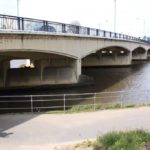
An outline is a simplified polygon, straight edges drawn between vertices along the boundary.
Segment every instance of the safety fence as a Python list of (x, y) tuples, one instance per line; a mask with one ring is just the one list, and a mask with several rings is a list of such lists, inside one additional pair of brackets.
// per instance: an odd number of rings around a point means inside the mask
[(146, 42), (148, 42), (144, 40), (139, 38), (123, 34), (107, 31), (99, 29), (92, 28), (86, 27), (70, 24), (61, 23), (49, 21), (44, 20), (34, 19), (22, 17), (13, 16), (5, 15), (0, 15), (0, 30), (13, 30), (32, 31), (40, 31), (49, 32), (66, 33), (85, 35), (94, 36), (98, 36), (104, 38), (112, 38), (119, 39), (137, 41)]
[(45, 95), (16, 95), (0, 96), (0, 113), (17, 112), (35, 112), (61, 110), (65, 112), (66, 111), (75, 107), (87, 106), (91, 106), (94, 109), (99, 106), (110, 106), (114, 104), (118, 104), (122, 106), (128, 105), (130, 104), (139, 105), (147, 103), (147, 104), (150, 103), (150, 90), (142, 90), (140, 91), (121, 91), (109, 92), (91, 93), (71, 94), (65, 94)]

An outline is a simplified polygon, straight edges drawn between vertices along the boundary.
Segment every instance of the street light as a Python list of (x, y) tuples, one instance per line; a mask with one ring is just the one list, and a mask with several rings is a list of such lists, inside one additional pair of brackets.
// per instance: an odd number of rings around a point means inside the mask
[(17, 0), (17, 16), (21, 15), (19, 13), (19, 4), (20, 0)]
[(114, 0), (114, 32), (116, 32), (116, 7), (117, 3), (116, 5), (117, 1), (118, 0)]
[(139, 18), (137, 18), (137, 20), (141, 20), (143, 24), (143, 38), (145, 35), (145, 19)]

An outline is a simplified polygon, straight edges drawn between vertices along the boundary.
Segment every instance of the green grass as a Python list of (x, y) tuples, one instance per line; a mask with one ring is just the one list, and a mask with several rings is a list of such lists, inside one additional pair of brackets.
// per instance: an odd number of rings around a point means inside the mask
[(86, 105), (74, 106), (70, 109), (65, 112), (88, 112), (100, 110), (109, 109), (114, 109), (121, 108), (121, 104), (117, 103), (113, 103), (115, 104), (107, 105), (95, 105), (95, 109), (93, 105)]
[(127, 105), (126, 103), (125, 108), (131, 108), (136, 107), (136, 104), (130, 103), (128, 104)]
[(137, 131), (120, 132), (112, 132), (105, 135), (101, 137), (99, 137), (93, 145), (93, 149), (96, 150), (141, 150), (144, 145), (149, 142), (150, 142), (150, 133), (143, 130), (135, 130)]
[(79, 105), (81, 106), (74, 106), (70, 109), (66, 111), (71, 112), (82, 112), (82, 111), (86, 112), (93, 111), (94, 110), (94, 106), (92, 105), (81, 105), (83, 106)]
[(95, 105), (95, 108), (92, 104), (90, 105), (76, 105), (71, 108), (64, 111), (65, 110), (53, 111), (49, 111), (46, 113), (51, 114), (55, 114), (70, 113), (74, 113), (87, 112), (91, 112), (100, 110), (113, 109), (128, 108), (132, 108), (144, 106), (150, 107), (150, 103), (145, 103), (140, 105), (132, 104), (134, 103), (129, 103), (125, 105), (123, 105), (120, 103), (112, 103), (114, 104), (99, 105)]

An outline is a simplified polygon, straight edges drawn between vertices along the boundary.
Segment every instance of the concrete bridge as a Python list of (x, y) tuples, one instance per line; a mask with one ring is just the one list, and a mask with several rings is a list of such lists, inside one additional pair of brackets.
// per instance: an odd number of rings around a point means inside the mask
[[(13, 16), (5, 16), (3, 22), (12, 19), (16, 19), (15, 25), (7, 26), (1, 25), (0, 36), (0, 88), (20, 87), (29, 86), (43, 85), (64, 84), (72, 84), (78, 82), (82, 73), (81, 69), (83, 65), (84, 67), (101, 66), (120, 66), (132, 65), (132, 60), (146, 60), (150, 54), (150, 43), (147, 42), (134, 37), (129, 36), (96, 29), (92, 29), (78, 26), (61, 24), (62, 32), (57, 32), (61, 29), (56, 30), (56, 26), (51, 26), (57, 24), (52, 22), (50, 27), (44, 22), (45, 27), (40, 30), (28, 30), (24, 27), (29, 25), (25, 22), (26, 18), (17, 17), (17, 19)], [(30, 59), (33, 64), (33, 68), (28, 67), (24, 68), (18, 68), (14, 69), (10, 68), (10, 61), (17, 59)], [(86, 29), (87, 33), (83, 32), (80, 35), (81, 29)], [(47, 30), (50, 28), (54, 30), (51, 31)], [(69, 30), (67, 30), (67, 26), (69, 26)], [(40, 22), (38, 19), (38, 24)]]

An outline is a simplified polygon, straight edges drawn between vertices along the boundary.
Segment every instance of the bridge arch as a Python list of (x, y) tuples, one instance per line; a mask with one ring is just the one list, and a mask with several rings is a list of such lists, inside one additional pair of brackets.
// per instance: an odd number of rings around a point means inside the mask
[(126, 48), (118, 46), (110, 46), (108, 47), (104, 47), (100, 49), (94, 53), (92, 53), (89, 55), (82, 59), (82, 65), (85, 66), (112, 66), (127, 65), (131, 64), (131, 54), (130, 50), (129, 50)]
[(150, 58), (150, 49), (148, 49), (147, 52), (147, 57)]
[[(48, 57), (50, 55), (56, 55), (68, 58), (77, 59), (79, 58), (76, 56), (61, 52), (54, 51), (48, 50), (34, 49), (3, 49), (1, 50), (0, 51), (0, 55), (5, 55), (3, 54), (7, 55), (11, 55), (15, 54), (15, 56), (19, 56), (20, 54), (24, 56), (26, 55), (28, 56), (34, 54), (40, 54), (40, 56), (43, 56), (44, 55)], [(35, 58), (35, 55), (34, 56)]]
[(135, 60), (146, 60), (147, 58), (147, 50), (145, 48), (141, 47), (139, 47), (135, 48), (132, 52), (132, 59)]
[[(57, 53), (58, 54), (48, 51), (47, 53), (46, 51), (42, 52), (35, 50), (20, 50), (22, 51), (14, 50), (6, 50), (2, 52), (0, 52), (0, 81), (0, 88), (6, 87), (16, 87), (33, 86), (49, 84), (49, 85), (58, 84), (66, 84), (77, 83), (80, 75), (81, 75), (81, 68), (79, 60), (72, 56), (66, 56), (66, 55), (62, 53), (61, 55)], [(10, 65), (10, 61), (13, 60), (17, 60), (19, 59), (30, 59), (33, 64), (34, 68), (31, 68), (30, 66), (22, 68), (11, 68)]]
[(128, 52), (132, 51), (127, 47), (126, 47), (123, 45), (120, 46), (116, 45), (111, 45), (107, 46), (101, 46), (103, 47), (99, 46), (101, 47), (95, 50), (93, 50), (88, 53), (85, 54), (87, 55), (82, 56), (82, 59), (87, 58), (85, 57), (92, 55), (90, 54), (96, 53), (104, 49), (109, 49), (114, 48), (121, 49), (126, 51), (130, 51)]

